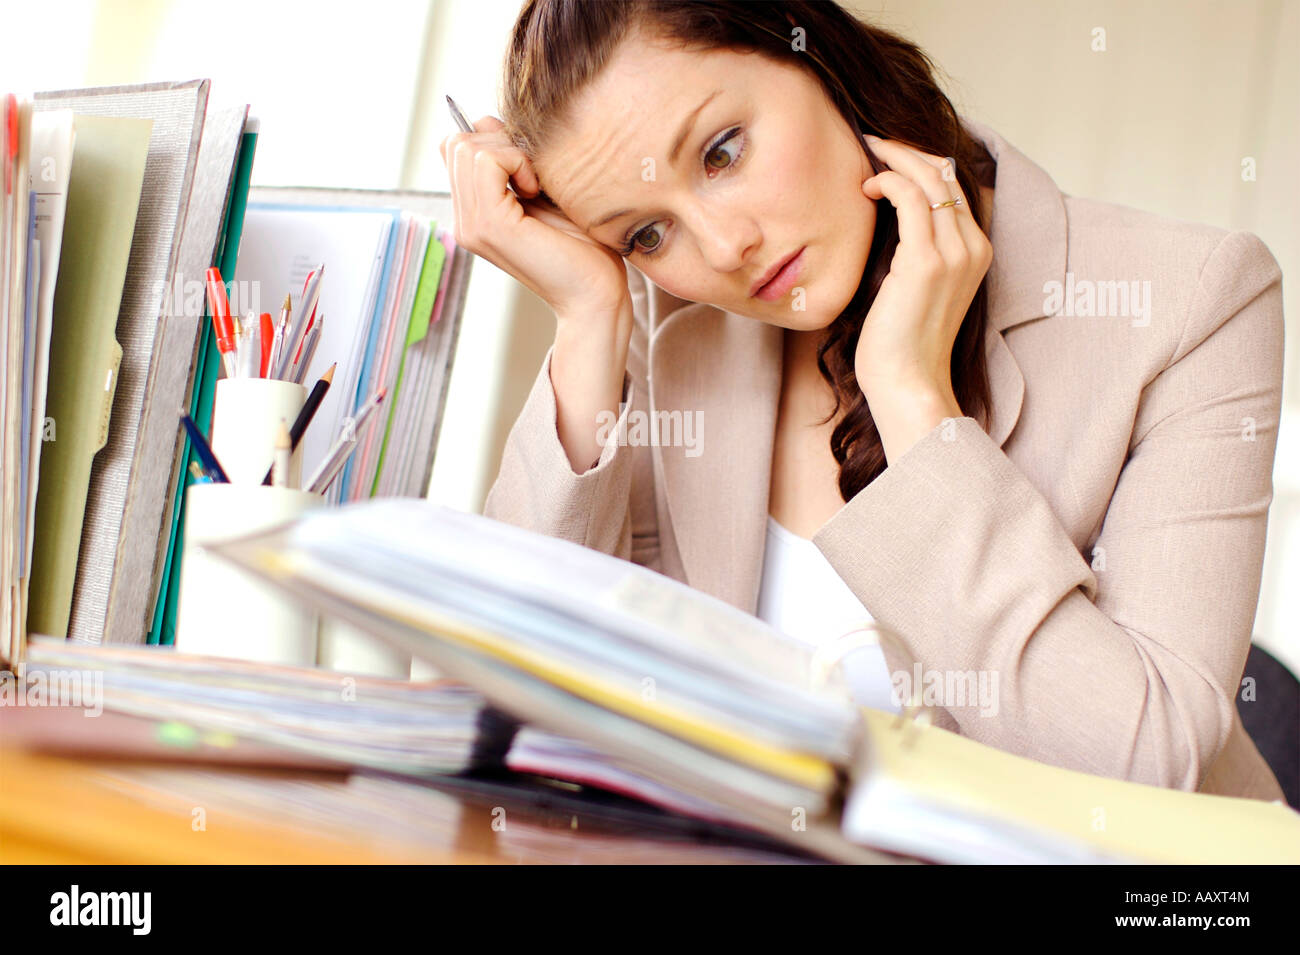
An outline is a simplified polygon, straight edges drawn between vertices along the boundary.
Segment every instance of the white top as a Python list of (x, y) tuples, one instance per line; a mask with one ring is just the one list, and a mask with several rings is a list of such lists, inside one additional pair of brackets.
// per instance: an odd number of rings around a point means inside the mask
[[(760, 589), (756, 615), (777, 629), (809, 645), (820, 646), (874, 619), (813, 542), (786, 529), (769, 515)], [(861, 705), (892, 712), (901, 711), (894, 701), (886, 663), (879, 646), (869, 646), (852, 651), (843, 658), (842, 665), (855, 699)]]

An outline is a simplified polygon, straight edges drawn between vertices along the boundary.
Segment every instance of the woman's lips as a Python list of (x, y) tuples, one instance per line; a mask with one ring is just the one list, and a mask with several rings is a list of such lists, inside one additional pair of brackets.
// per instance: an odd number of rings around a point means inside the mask
[(798, 251), (777, 273), (773, 278), (755, 292), (753, 296), (765, 301), (777, 301), (784, 297), (794, 286), (800, 275), (803, 263), (802, 258), (805, 247), (801, 247)]

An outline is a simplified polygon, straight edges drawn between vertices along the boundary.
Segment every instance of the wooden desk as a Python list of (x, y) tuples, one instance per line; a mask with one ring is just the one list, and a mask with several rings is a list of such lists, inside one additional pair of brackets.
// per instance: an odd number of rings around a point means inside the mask
[(732, 845), (710, 845), (594, 826), (575, 815), (567, 823), (553, 813), (495, 806), (413, 781), (318, 769), (273, 769), (242, 766), (78, 757), (30, 751), (11, 734), (0, 733), (0, 863), (176, 864), (181, 863), (509, 863), (789, 863), (809, 860), (779, 852)]

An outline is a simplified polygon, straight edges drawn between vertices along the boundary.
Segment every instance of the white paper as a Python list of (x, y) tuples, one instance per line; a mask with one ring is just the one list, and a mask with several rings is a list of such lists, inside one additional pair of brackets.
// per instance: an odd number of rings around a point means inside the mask
[(39, 466), (46, 401), (48, 367), (53, 305), (60, 255), (75, 137), (74, 113), (71, 109), (34, 113), (32, 121), (32, 144), (30, 152), (30, 187), (37, 191), (37, 211), (36, 232), (41, 251), (40, 274), (36, 317), (33, 386), (29, 423), (31, 438), (28, 463), (26, 539), (25, 565), (30, 567), (34, 537), (36, 494), (39, 482)]
[(326, 455), (337, 434), (339, 423), (350, 408), (345, 402), (348, 381), (353, 381), (363, 354), (356, 351), (358, 340), (364, 349), (364, 331), (373, 315), (373, 278), (384, 257), (394, 219), (392, 212), (361, 209), (280, 208), (248, 205), (232, 295), (248, 295), (256, 288), (261, 311), (269, 312), (277, 322), (285, 293), (291, 294), (297, 309), (307, 272), (323, 263), (325, 267), (316, 314), (327, 316), (320, 342), (303, 382), (309, 391), (333, 362), (339, 362), (333, 383), (302, 441), (304, 475), (313, 472)]

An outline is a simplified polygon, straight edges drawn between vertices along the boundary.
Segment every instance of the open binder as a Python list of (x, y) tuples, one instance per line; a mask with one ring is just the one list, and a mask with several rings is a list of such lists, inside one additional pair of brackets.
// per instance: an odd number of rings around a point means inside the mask
[(589, 746), (613, 766), (635, 771), (704, 809), (825, 858), (845, 862), (875, 861), (883, 850), (943, 862), (1108, 862), (1251, 863), (1300, 861), (1300, 815), (1284, 805), (1158, 788), (1049, 766), (977, 743), (926, 722), (854, 706), (832, 663), (745, 613), (639, 565), (477, 515), (461, 514), (424, 501), (371, 501), (310, 515), (280, 528), (221, 544), (216, 552), (270, 579), (326, 613), (335, 614), (478, 690), (494, 706), (520, 721)]

